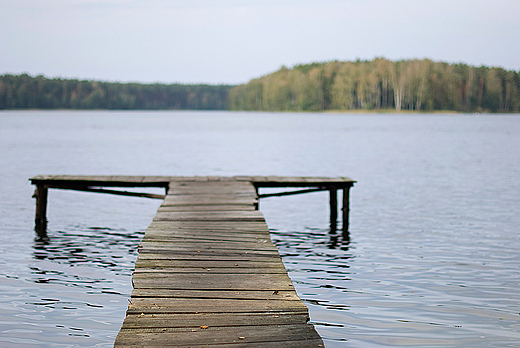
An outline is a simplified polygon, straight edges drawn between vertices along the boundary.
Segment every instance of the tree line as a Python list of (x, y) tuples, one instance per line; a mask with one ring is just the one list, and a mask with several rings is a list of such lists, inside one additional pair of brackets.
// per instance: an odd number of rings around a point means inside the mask
[(369, 61), (358, 61), (315, 63), (295, 66), (291, 69), (284, 67), (277, 71), (237, 86), (223, 85), (204, 85), (117, 83), (54, 78), (50, 79), (43, 76), (15, 75), (0, 75), (0, 109), (22, 109), (27, 108), (54, 109), (179, 109), (281, 111), (370, 110), (408, 110), (429, 111), (444, 110), (468, 112), (520, 112), (520, 72), (484, 66), (476, 67), (463, 64), (451, 64), (423, 59), (392, 61), (382, 58)]
[(32, 77), (26, 74), (18, 75), (0, 75), (0, 109), (132, 109), (186, 109), (219, 110), (228, 109), (227, 103), (229, 91), (232, 86), (219, 85), (150, 84), (128, 83), (116, 83), (55, 78), (51, 79), (41, 76)]
[(229, 93), (229, 106), (231, 110), (296, 111), (355, 110), (383, 110), (387, 109), (428, 111), (445, 110), (468, 112), (520, 112), (520, 76), (519, 72), (497, 68), (469, 66), (465, 64), (451, 64), (423, 59), (392, 61), (382, 58), (369, 61), (315, 63), (295, 66), (291, 69), (283, 67), (278, 71), (232, 88)]

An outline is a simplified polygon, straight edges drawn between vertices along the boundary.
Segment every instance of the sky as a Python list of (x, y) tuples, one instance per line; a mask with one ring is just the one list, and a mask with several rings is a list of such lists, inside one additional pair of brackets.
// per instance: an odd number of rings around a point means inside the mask
[(361, 60), (383, 57), (391, 60), (425, 58), (437, 61), (502, 67), (509, 70), (520, 71), (520, 0), (240, 0), (0, 0), (0, 75), (25, 73), (50, 77), (89, 79), (117, 82), (239, 84), (286, 67), (315, 62)]

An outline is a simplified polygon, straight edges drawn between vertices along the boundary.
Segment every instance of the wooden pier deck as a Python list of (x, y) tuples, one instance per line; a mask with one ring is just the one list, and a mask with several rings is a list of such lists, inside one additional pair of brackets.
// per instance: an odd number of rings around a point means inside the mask
[[(258, 210), (259, 187), (298, 187), (307, 189), (277, 195), (327, 190), (331, 191), (331, 209), (337, 202), (333, 197), (339, 189), (344, 189), (343, 212), (348, 211), (348, 190), (355, 182), (348, 178), (238, 177), (94, 177), (40, 176), (30, 179), (37, 187), (36, 200), (49, 188), (74, 189), (97, 192), (115, 193), (100, 187), (165, 187), (167, 195), (144, 195), (151, 198), (164, 198), (163, 202), (142, 240), (132, 280), (133, 290), (125, 319), (115, 341), (115, 347), (148, 347), (152, 346), (203, 347), (323, 347), (323, 341), (309, 321), (308, 310), (296, 293), (275, 246), (271, 241), (264, 217)], [(45, 216), (45, 212), (37, 212), (36, 222)]]

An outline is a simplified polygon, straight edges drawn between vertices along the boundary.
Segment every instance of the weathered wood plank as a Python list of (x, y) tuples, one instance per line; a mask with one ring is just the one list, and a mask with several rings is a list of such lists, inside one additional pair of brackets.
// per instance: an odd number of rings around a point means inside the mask
[(146, 346), (150, 345), (161, 346), (190, 346), (203, 342), (206, 344), (220, 344), (247, 343), (248, 345), (252, 343), (264, 343), (273, 342), (280, 346), (287, 346), (282, 342), (289, 341), (300, 341), (313, 340), (318, 348), (320, 338), (312, 326), (308, 324), (298, 324), (296, 325), (271, 325), (249, 326), (217, 327), (209, 327), (205, 329), (200, 328), (195, 331), (189, 328), (170, 328), (153, 330), (153, 329), (139, 331), (135, 330), (121, 330), (116, 339), (116, 345), (137, 345)]
[(170, 187), (170, 192), (173, 194), (200, 194), (204, 193), (210, 195), (215, 195), (223, 193), (232, 193), (249, 195), (253, 195), (255, 192), (255, 188), (250, 186), (250, 183), (243, 183), (240, 185), (228, 183), (229, 184), (217, 182), (219, 183), (214, 182), (201, 184), (197, 182), (193, 184), (172, 184)]
[(194, 256), (207, 255), (219, 255), (223, 256), (228, 255), (246, 255), (270, 257), (278, 257), (278, 252), (274, 249), (243, 249), (221, 248), (215, 248), (193, 245), (188, 247), (176, 246), (178, 247), (160, 247), (142, 246), (138, 249), (141, 253), (164, 254), (169, 254), (190, 255)]
[(195, 181), (195, 177), (191, 176), (173, 176), (171, 177), (170, 178), (170, 184), (171, 186), (175, 185), (179, 183), (186, 182), (191, 182)]
[(132, 298), (128, 307), (127, 313), (130, 314), (183, 313), (264, 313), (289, 312), (306, 313), (308, 308), (300, 301), (242, 299), (211, 298), (162, 298)]
[(241, 253), (237, 252), (233, 253), (220, 252), (216, 251), (207, 251), (203, 250), (195, 252), (153, 250), (143, 249), (145, 250), (140, 251), (143, 259), (173, 260), (210, 261), (216, 261), (220, 260), (227, 261), (243, 261), (258, 262), (273, 261), (275, 260), (280, 256), (274, 253), (262, 252), (247, 252)]
[(196, 230), (194, 229), (205, 230), (226, 230), (258, 232), (268, 230), (268, 228), (265, 221), (244, 221), (239, 224), (232, 222), (227, 223), (224, 221), (202, 221), (198, 222), (188, 221), (152, 221), (148, 229), (162, 230), (169, 229), (173, 230), (177, 229)]
[(265, 220), (261, 212), (255, 210), (249, 211), (221, 211), (187, 212), (169, 212), (159, 211), (154, 218), (154, 221), (159, 221), (164, 220), (171, 221), (184, 221), (188, 220), (195, 221), (222, 221), (227, 222), (239, 220), (250, 221), (257, 221), (261, 222)]
[(256, 198), (256, 191), (242, 190), (243, 191), (235, 190), (213, 190), (210, 192), (207, 190), (202, 190), (184, 189), (180, 190), (175, 188), (169, 188), (168, 195), (173, 198), (177, 198), (181, 200), (184, 198), (191, 198), (196, 199), (205, 197), (208, 198), (220, 198), (225, 195), (232, 195), (236, 198), (248, 199), (253, 200)]
[(297, 340), (278, 342), (255, 342), (243, 343), (223, 344), (193, 345), (189, 345), (190, 348), (199, 348), (203, 347), (210, 348), (245, 348), (243, 347), (252, 348), (272, 348), (276, 347), (291, 348), (317, 348), (324, 347), (323, 341), (320, 339)]
[(178, 276), (189, 273), (192, 274), (258, 274), (285, 274), (286, 270), (283, 268), (253, 268), (249, 269), (239, 268), (221, 268), (202, 267), (200, 268), (172, 268), (168, 269), (146, 268), (136, 268), (133, 274), (138, 274), (147, 275), (153, 273), (157, 273), (162, 275), (169, 274), (173, 274)]
[(226, 313), (201, 313), (197, 314), (181, 314), (177, 315), (159, 314), (134, 314), (128, 315), (123, 324), (122, 329), (170, 328), (190, 328), (199, 329), (203, 326), (212, 327), (247, 326), (272, 325), (285, 325), (306, 324), (309, 319), (308, 315), (304, 314), (288, 314), (284, 313), (274, 314), (261, 313), (257, 314), (229, 315)]
[(136, 273), (132, 280), (134, 288), (176, 289), (192, 290), (268, 290), (272, 291), (291, 290), (294, 288), (292, 283), (286, 274), (209, 274), (205, 275), (197, 274), (183, 274), (179, 276), (164, 274), (146, 274), (146, 276)]
[(180, 198), (202, 198), (202, 196), (206, 196), (210, 198), (225, 195), (235, 195), (235, 198), (251, 199), (255, 198), (255, 191), (248, 189), (244, 188), (243, 190), (223, 189), (215, 189), (210, 191), (210, 188), (202, 190), (198, 189), (194, 189), (187, 187), (181, 189), (179, 188), (174, 188), (170, 187), (168, 193), (171, 197)]
[(121, 181), (132, 182), (140, 182), (144, 183), (149, 182), (169, 182), (172, 187), (180, 186), (179, 187), (197, 184), (206, 185), (216, 184), (229, 185), (236, 185), (252, 183), (256, 185), (262, 185), (262, 183), (278, 184), (282, 185), (286, 183), (297, 183), (303, 185), (307, 183), (316, 184), (314, 183), (342, 184), (355, 183), (355, 180), (348, 177), (294, 177), (272, 176), (246, 176), (224, 177), (207, 177), (185, 176), (125, 176), (103, 175), (38, 175), (29, 179), (32, 180), (88, 181), (105, 182)]
[(257, 235), (262, 235), (262, 238), (269, 235), (269, 230), (265, 224), (258, 224), (254, 221), (241, 222), (240, 224), (234, 223), (227, 223), (220, 221), (166, 221), (156, 220), (158, 221), (152, 221), (150, 227), (145, 231), (151, 234), (162, 234), (170, 231), (174, 234), (182, 235), (184, 232), (191, 233), (198, 236), (200, 235), (207, 234), (208, 236), (221, 234), (224, 235), (238, 235), (243, 234), (250, 237)]
[(173, 268), (180, 268), (184, 269), (197, 268), (197, 269), (204, 268), (208, 268), (212, 269), (219, 268), (224, 268), (245, 269), (245, 270), (257, 268), (277, 268), (286, 269), (280, 259), (274, 259), (260, 262), (256, 261), (237, 261), (215, 260), (190, 260), (182, 259), (178, 260), (170, 259), (143, 259), (139, 258), (136, 262), (136, 271), (140, 269), (162, 269), (167, 270)]
[[(201, 187), (215, 186), (220, 188), (225, 187), (241, 187), (248, 186), (251, 182), (239, 182), (234, 179), (234, 177), (220, 177), (221, 180), (219, 182), (211, 181), (207, 180), (206, 182), (196, 182), (196, 177), (180, 177), (174, 176), (176, 177), (172, 177), (171, 184), (172, 182), (172, 187), (178, 187), (189, 186), (203, 188)], [(224, 179), (231, 179), (229, 180), (222, 180)]]
[(187, 233), (180, 231), (176, 231), (170, 234), (165, 231), (150, 231), (141, 241), (173, 241), (171, 242), (180, 241), (201, 241), (208, 242), (212, 241), (225, 242), (233, 243), (248, 242), (253, 242), (264, 243), (264, 241), (270, 242), (269, 235), (268, 233), (256, 233), (240, 234), (236, 232), (232, 232), (226, 233), (222, 232), (202, 231), (198, 231), (187, 234)]
[(49, 186), (64, 187), (64, 188), (71, 187), (85, 186), (106, 187), (165, 187), (169, 185), (168, 177), (157, 177), (153, 180), (148, 180), (143, 176), (109, 176), (105, 175), (91, 176), (84, 175), (80, 176), (64, 175), (53, 175), (49, 176), (37, 176), (30, 179), (33, 184), (44, 182)]
[(168, 193), (173, 197), (183, 198), (185, 196), (187, 197), (202, 198), (199, 196), (206, 195), (209, 197), (216, 197), (220, 195), (234, 195), (241, 198), (246, 198), (251, 199), (255, 198), (256, 189), (249, 187), (244, 186), (240, 188), (232, 187), (203, 187), (205, 188), (187, 186), (185, 187), (170, 187)]
[(192, 217), (192, 216), (196, 218), (201, 217), (208, 217), (231, 218), (254, 218), (258, 221), (264, 221), (258, 219), (263, 219), (263, 215), (260, 211), (256, 210), (250, 211), (248, 210), (244, 211), (240, 211), (232, 210), (234, 211), (222, 210), (218, 210), (216, 211), (200, 211), (178, 212), (169, 212), (161, 211), (157, 212), (157, 216), (164, 217)]
[(266, 239), (259, 241), (251, 242), (253, 241), (238, 241), (234, 242), (226, 241), (220, 241), (214, 240), (206, 241), (199, 239), (190, 240), (186, 239), (181, 240), (175, 239), (165, 239), (161, 240), (143, 240), (138, 247), (143, 248), (171, 248), (171, 250), (175, 250), (179, 248), (182, 248), (186, 250), (201, 250), (212, 249), (235, 250), (268, 250), (277, 251), (276, 246), (270, 241)]
[(221, 195), (217, 197), (210, 197), (206, 195), (183, 195), (181, 196), (167, 195), (162, 203), (161, 207), (166, 207), (171, 206), (175, 207), (182, 206), (193, 208), (195, 212), (198, 205), (201, 209), (204, 206), (209, 206), (206, 208), (217, 208), (218, 205), (230, 208), (235, 211), (237, 207), (254, 206), (258, 203), (258, 197), (251, 198), (245, 197), (233, 196), (227, 195)]
[(144, 176), (142, 181), (141, 182), (142, 184), (151, 183), (160, 183), (169, 184), (170, 180), (170, 177), (168, 176)]
[(211, 229), (204, 230), (183, 228), (172, 230), (170, 233), (165, 230), (148, 230), (143, 239), (143, 241), (158, 239), (167, 239), (176, 240), (180, 238), (187, 240), (193, 239), (194, 240), (204, 240), (209, 241), (213, 240), (232, 241), (242, 241), (246, 242), (251, 241), (261, 241), (265, 240), (269, 241), (270, 239), (269, 231), (244, 231), (227, 229), (223, 230)]
[(224, 191), (243, 192), (254, 192), (254, 190), (251, 190), (251, 182), (233, 182), (228, 182), (174, 182), (169, 185), (172, 190), (185, 191), (205, 191), (209, 194), (216, 192)]
[(264, 222), (258, 221), (244, 221), (239, 223), (233, 222), (226, 223), (225, 221), (192, 221), (186, 220), (178, 221), (174, 220), (170, 221), (165, 221), (157, 220), (152, 222), (146, 231), (152, 233), (166, 233), (170, 232), (173, 234), (177, 233), (177, 234), (186, 232), (191, 233), (208, 233), (209, 235), (218, 233), (237, 234), (242, 233), (247, 234), (270, 233)]
[(195, 254), (191, 253), (164, 253), (142, 252), (139, 256), (140, 259), (147, 260), (177, 260), (200, 261), (231, 261), (236, 262), (240, 261), (261, 262), (268, 262), (277, 260), (278, 256), (271, 254), (262, 254), (244, 253), (224, 254), (200, 252)]
[(257, 300), (278, 300), (301, 301), (294, 290), (279, 290), (275, 291), (267, 290), (199, 290), (190, 289), (188, 290), (156, 289), (148, 289), (150, 288), (141, 289), (137, 288), (132, 291), (132, 298), (159, 298), (163, 297), (168, 298), (183, 298), (216, 299), (227, 299), (238, 300), (242, 299)]
[(165, 205), (164, 204), (159, 207), (158, 212), (193, 212), (206, 211), (210, 212), (223, 211), (249, 211), (256, 210), (254, 204), (191, 204), (187, 204)]
[(209, 230), (205, 231), (197, 230), (187, 232), (186, 230), (177, 230), (169, 234), (167, 231), (148, 231), (142, 241), (167, 240), (171, 240), (172, 242), (184, 240), (189, 241), (205, 241), (240, 242), (257, 242), (270, 241), (270, 237), (267, 231), (250, 232), (230, 231), (217, 231)]
[(243, 254), (266, 255), (277, 254), (277, 248), (263, 245), (259, 245), (248, 247), (243, 243), (241, 244), (237, 244), (236, 249), (222, 242), (219, 246), (217, 242), (209, 243), (171, 243), (175, 245), (168, 245), (169, 243), (152, 244), (144, 241), (138, 248), (139, 251), (145, 252), (152, 252), (156, 251), (162, 253), (170, 251), (174, 252), (185, 251), (193, 254), (197, 253), (198, 254), (202, 253), (209, 254)]
[(140, 248), (138, 251), (144, 255), (151, 254), (159, 258), (161, 254), (162, 258), (179, 259), (190, 259), (194, 260), (199, 259), (216, 259), (219, 257), (223, 259), (239, 259), (256, 260), (254, 259), (262, 260), (262, 259), (266, 260), (270, 259), (273, 260), (280, 256), (278, 254), (275, 250), (249, 250), (247, 251), (223, 249), (194, 249), (186, 250), (182, 248), (173, 249), (157, 248)]
[(188, 205), (192, 204), (203, 205), (210, 205), (208, 204), (217, 205), (238, 205), (236, 204), (245, 205), (254, 205), (258, 203), (258, 200), (252, 201), (248, 199), (241, 198), (223, 197), (219, 199), (191, 198), (185, 198), (182, 200), (176, 200), (170, 196), (167, 196), (163, 202), (163, 206), (174, 205)]
[(190, 233), (185, 233), (185, 231), (177, 231), (170, 233), (166, 231), (149, 231), (148, 235), (141, 240), (144, 242), (172, 242), (172, 243), (185, 241), (188, 242), (221, 242), (229, 244), (227, 245), (232, 245), (240, 243), (261, 243), (271, 245), (270, 237), (268, 233), (263, 233), (259, 232), (255, 233), (248, 233), (243, 235), (237, 232), (213, 231), (194, 231)]
[[(321, 339), (310, 339), (308, 340), (297, 340), (278, 342), (255, 342), (241, 343), (219, 344), (191, 344), (187, 347), (192, 348), (276, 348), (280, 347), (287, 348), (316, 348), (325, 347)], [(118, 348), (130, 348), (143, 347), (142, 345), (117, 345)], [(177, 347), (183, 347), (182, 345)]]
[[(277, 250), (265, 245), (261, 245), (265, 243), (252, 243), (251, 246), (256, 245), (258, 248), (232, 248), (231, 242), (225, 241), (220, 242), (214, 241), (215, 243), (214, 247), (211, 246), (211, 240), (206, 240), (210, 243), (204, 243), (199, 240), (185, 240), (179, 241), (171, 240), (171, 245), (168, 247), (168, 241), (158, 241), (158, 244), (154, 241), (143, 241), (138, 247), (139, 252), (148, 253), (155, 253), (151, 250), (156, 250), (159, 254), (168, 253), (169, 248), (174, 253), (185, 250), (187, 255), (189, 253), (206, 254), (223, 253), (240, 255), (249, 254), (260, 255), (264, 254), (270, 256), (273, 252), (277, 253)], [(235, 241), (237, 246), (248, 244), (245, 242)], [(200, 247), (196, 245), (200, 242)], [(225, 245), (229, 242), (228, 246)]]
[(112, 176), (110, 179), (110, 181), (115, 182), (123, 182), (142, 183), (144, 179), (144, 176)]

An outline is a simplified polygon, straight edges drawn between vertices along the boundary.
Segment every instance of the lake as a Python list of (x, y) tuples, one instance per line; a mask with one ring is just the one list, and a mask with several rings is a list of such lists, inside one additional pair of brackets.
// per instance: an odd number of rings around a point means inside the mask
[(281, 113), (162, 111), (2, 111), (0, 117), (0, 347), (111, 347), (125, 315), (131, 288), (131, 275), (137, 254), (135, 250), (161, 202), (149, 199), (55, 190), (49, 192), (47, 237), (38, 236), (34, 231), (34, 188), (27, 179), (38, 174), (133, 175), (212, 175), (349, 176), (358, 182), (351, 190), (350, 240), (329, 233), (328, 192), (263, 199), (259, 204), (299, 295), (310, 309), (311, 320), (328, 347), (517, 347), (520, 340), (520, 115)]

